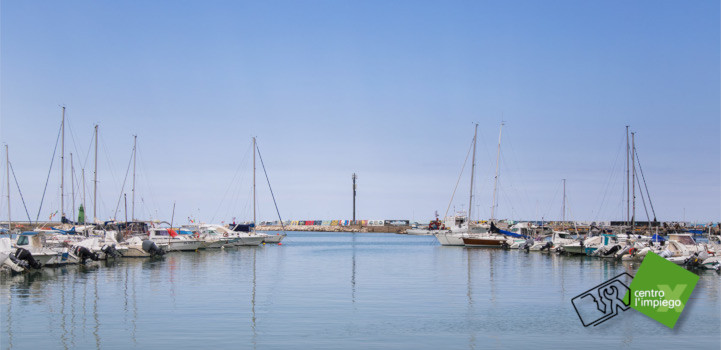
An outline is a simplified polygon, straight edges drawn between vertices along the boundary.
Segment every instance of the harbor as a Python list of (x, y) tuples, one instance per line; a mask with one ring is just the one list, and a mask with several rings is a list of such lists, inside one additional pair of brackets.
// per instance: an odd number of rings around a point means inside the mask
[(417, 348), (522, 348), (529, 337), (539, 346), (576, 350), (581, 343), (621, 346), (679, 347), (691, 343), (700, 348), (713, 348), (718, 341), (719, 277), (715, 272), (701, 273), (698, 285), (673, 338), (662, 336), (665, 327), (641, 314), (627, 314), (602, 328), (582, 328), (568, 300), (587, 287), (625, 271), (633, 273), (639, 268), (637, 263), (514, 250), (478, 249), (439, 246), (432, 236), (414, 236), (380, 233), (345, 233), (289, 232), (284, 244), (171, 253), (160, 259), (128, 259), (47, 269), (3, 278), (0, 282), (3, 291), (1, 341), (2, 349), (49, 348), (85, 349), (202, 347), (210, 341), (220, 347), (281, 349), (309, 345), (316, 348), (404, 349), (410, 344)]
[(389, 1), (102, 1), (0, 0), (0, 350), (214, 349), (380, 349), (721, 349), (721, 2), (697, 1)]

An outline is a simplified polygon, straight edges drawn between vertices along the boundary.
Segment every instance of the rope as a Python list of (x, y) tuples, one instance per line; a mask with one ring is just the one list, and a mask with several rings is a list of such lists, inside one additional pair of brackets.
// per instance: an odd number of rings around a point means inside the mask
[(257, 146), (257, 142), (256, 144), (256, 148), (258, 152), (259, 157), (269, 188), (276, 210), (281, 226), (283, 233), (285, 233), (284, 224), (281, 218), (277, 204), (270, 183), (263, 161), (259, 148)]
[(44, 197), (46, 193), (47, 187), (49, 180), (57, 149), (57, 145), (58, 145), (62, 128), (62, 126), (61, 126), (58, 131), (58, 135), (56, 139), (56, 142), (53, 154), (51, 161), (50, 168), (47, 175), (46, 182), (41, 199), (40, 205), (36, 218), (36, 224), (39, 220), (39, 217), (42, 207), (44, 201)]
[(612, 168), (609, 174), (608, 180), (606, 181), (606, 185), (603, 194), (597, 213), (593, 221), (598, 221), (601, 215), (608, 194), (611, 187), (611, 183), (614, 177), (614, 176), (623, 145), (619, 143), (619, 147), (616, 154), (616, 157), (613, 163)]
[[(650, 221), (650, 218), (648, 214), (648, 210), (646, 206), (645, 199), (644, 194), (643, 196), (643, 191), (639, 191), (642, 201), (645, 212), (646, 213), (647, 221)], [(636, 176), (636, 181), (640, 188), (640, 181), (638, 176)], [(634, 174), (636, 175), (636, 173), (634, 170)]]
[(18, 182), (11, 163), (9, 162), (10, 169), (13, 175), (13, 177), (15, 180), (16, 185), (18, 189), (19, 194), (23, 204), (29, 222), (32, 222), (30, 216), (25, 202)]
[(123, 197), (124, 187), (126, 183), (130, 167), (132, 163), (133, 156), (131, 154), (126, 172), (123, 183), (121, 189), (120, 195), (114, 212), (114, 220), (117, 220), (117, 214), (119, 207), (120, 202)]
[(639, 170), (640, 170), (644, 185), (648, 198), (651, 209), (654, 216), (654, 221), (656, 221), (656, 216), (654, 208), (651, 200), (650, 193), (648, 190), (645, 178), (638, 155), (637, 150), (634, 150), (634, 151), (636, 155), (636, 159), (639, 166)]
[(465, 159), (460, 173), (451, 198), (449, 202), (449, 204), (445, 213), (444, 218), (447, 218), (448, 214), (448, 212), (450, 209), (452, 203), (462, 175), (466, 165), (472, 149), (474, 139), (469, 147), (469, 149), (467, 155)]

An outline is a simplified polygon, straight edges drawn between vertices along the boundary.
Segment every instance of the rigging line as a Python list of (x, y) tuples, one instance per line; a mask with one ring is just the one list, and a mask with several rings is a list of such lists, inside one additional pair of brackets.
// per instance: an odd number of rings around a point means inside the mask
[[(650, 193), (647, 187), (645, 178), (641, 165), (637, 150), (635, 148), (634, 153), (635, 151), (636, 158), (644, 185), (648, 198), (649, 203), (653, 214), (654, 216), (654, 221), (656, 221), (656, 216), (654, 208), (651, 200)], [(640, 183), (639, 186), (640, 188)]]
[(623, 147), (623, 143), (619, 143), (619, 147), (616, 153), (616, 157), (613, 163), (612, 168), (609, 174), (608, 180), (606, 181), (606, 185), (603, 194), (600, 205), (599, 205), (596, 217), (595, 216), (594, 221), (598, 221), (604, 205), (610, 188), (611, 188), (611, 181), (613, 180), (616, 169), (621, 151)]
[[(136, 154), (139, 158), (140, 164), (139, 168), (140, 170), (140, 175), (141, 179), (139, 183), (143, 185), (146, 190), (147, 195), (149, 195), (150, 201), (150, 205), (152, 205), (152, 208), (148, 207), (148, 211), (152, 214), (152, 210), (157, 210), (159, 207), (155, 199), (156, 197), (150, 185), (150, 180), (146, 171), (146, 167), (143, 156), (143, 152), (137, 152), (143, 147), (136, 146)], [(156, 220), (160, 218), (156, 218)]]
[[(227, 207), (226, 217), (233, 216), (233, 214), (237, 212), (241, 196), (245, 189), (244, 185), (245, 177), (251, 172), (247, 171), (241, 171), (241, 169), (246, 168), (247, 162), (252, 146), (252, 142), (251, 142), (238, 165), (234, 179), (239, 173), (240, 175), (237, 181), (237, 186), (233, 189), (233, 184), (235, 184), (235, 180), (232, 180), (229, 187), (230, 191), (229, 204)], [(252, 186), (248, 186), (248, 190), (251, 194), (247, 196), (246, 204), (252, 200)]]
[[(128, 163), (128, 167), (127, 167), (125, 176), (121, 189), (117, 204), (115, 210), (113, 219), (117, 221), (117, 213), (119, 209), (119, 205), (123, 197), (124, 187), (126, 183), (129, 172), (130, 167), (132, 163), (133, 156), (131, 151), (131, 156)], [(133, 153), (135, 150), (135, 148), (133, 148)]]
[(269, 188), (275, 207), (281, 226), (283, 233), (285, 233), (284, 225), (274, 196), (272, 189), (263, 160), (256, 141), (256, 148), (258, 152), (259, 157)]
[(38, 222), (43, 203), (49, 181), (50, 176), (55, 157), (56, 152), (60, 137), (62, 128), (62, 122), (61, 125), (58, 131), (58, 135), (56, 139), (56, 143), (55, 146), (51, 160), (50, 168), (47, 175), (46, 182), (41, 199), (41, 200), (38, 212), (36, 218), (36, 223)]
[[(514, 185), (515, 173), (510, 171), (509, 164), (505, 159), (505, 153), (502, 149), (500, 159), (501, 157), (501, 169), (505, 171), (506, 175), (505, 178), (509, 180), (509, 187), (505, 189), (513, 193), (505, 193), (506, 198), (511, 206), (515, 205), (511, 200), (511, 196), (513, 196), (517, 199), (521, 199), (521, 204), (519, 207), (519, 209), (526, 212), (530, 212), (524, 203), (530, 202), (530, 198), (526, 198), (526, 199), (520, 198), (522, 194)], [(500, 175), (499, 177), (499, 183), (500, 181)]]
[(455, 186), (450, 200), (446, 211), (444, 217), (444, 218), (448, 218), (448, 213), (452, 204), (453, 200), (462, 176), (473, 146), (474, 138), (471, 143), (466, 157), (463, 164), (462, 168)]
[(28, 218), (29, 222), (32, 222), (23, 196), (17, 179), (15, 174), (14, 169), (11, 162), (9, 162), (10, 169), (12, 173), (14, 179), (21, 199)]
[(90, 152), (92, 148), (93, 142), (95, 137), (95, 133), (93, 129), (92, 135), (93, 135), (90, 139), (90, 140), (86, 154), (85, 159), (84, 158), (82, 169), (85, 169)]
[(544, 213), (542, 213), (542, 217), (547, 218), (548, 218), (548, 215), (552, 209), (553, 205), (560, 190), (561, 185), (562, 184), (558, 183), (555, 188), (555, 191), (553, 196), (548, 204)]
[[(646, 202), (645, 198), (643, 194), (643, 191), (639, 191), (642, 201), (646, 216), (648, 221), (650, 222), (650, 219), (647, 207), (646, 206)], [(638, 183), (639, 189), (641, 185), (640, 180), (637, 175), (634, 168), (634, 174), (636, 177), (636, 182)]]
[[(240, 172), (240, 170), (243, 164), (243, 162), (248, 153), (248, 151), (251, 147), (253, 143), (251, 143), (246, 151), (246, 155), (245, 157), (244, 155), (243, 161), (239, 162), (235, 172), (220, 202), (219, 202), (217, 207), (212, 217), (210, 222), (215, 222), (215, 219), (219, 212), (219, 211), (223, 204), (234, 183), (236, 178)], [(234, 193), (237, 191), (233, 191)]]
[[(80, 155), (80, 153), (77, 147), (77, 143), (76, 143), (74, 135), (72, 126), (69, 124), (71, 124), (70, 117), (69, 119), (66, 115), (66, 121), (68, 124), (68, 128), (70, 132), (72, 143), (73, 141), (73, 146), (75, 149), (77, 155)], [(66, 113), (69, 114), (71, 113)]]
[[(505, 140), (507, 145), (510, 150), (509, 154), (512, 160), (513, 164), (516, 168), (516, 172), (510, 172), (507, 164), (506, 167), (506, 172), (511, 174), (512, 185), (511, 186), (517, 197), (525, 197), (521, 199), (521, 209), (529, 213), (531, 212), (526, 205), (531, 202), (529, 194), (528, 196), (527, 185), (518, 189), (512, 184), (515, 183), (524, 183), (521, 175), (526, 174), (521, 169), (518, 159), (519, 158), (515, 149), (513, 141), (513, 132), (507, 132)], [(506, 161), (502, 149), (501, 155), (504, 162)]]

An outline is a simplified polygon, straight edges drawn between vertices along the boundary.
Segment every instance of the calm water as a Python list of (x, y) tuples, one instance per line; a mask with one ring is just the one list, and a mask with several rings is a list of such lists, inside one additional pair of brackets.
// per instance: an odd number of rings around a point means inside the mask
[(439, 246), (433, 237), (388, 234), (290, 233), (281, 246), (272, 245), (188, 253), (173, 253), (160, 260), (126, 259), (107, 264), (49, 269), (12, 277), (4, 274), (1, 283), (0, 348), (5, 349), (249, 348), (270, 349), (307, 348), (398, 348), (544, 348), (718, 348), (721, 343), (721, 277), (714, 272), (704, 272), (674, 331), (631, 309), (597, 327), (583, 328), (572, 306), (570, 298), (622, 272), (635, 273), (636, 266), (597, 259), (497, 250)]

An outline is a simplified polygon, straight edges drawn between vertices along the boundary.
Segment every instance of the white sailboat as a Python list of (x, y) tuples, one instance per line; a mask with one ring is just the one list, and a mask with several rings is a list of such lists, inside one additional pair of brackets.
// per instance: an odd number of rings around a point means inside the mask
[(268, 183), (271, 194), (278, 216), (280, 224), (283, 229), (283, 232), (273, 235), (257, 232), (256, 209), (257, 208), (256, 201), (256, 151), (260, 157), (261, 163), (267, 180), (267, 174), (265, 171), (264, 165), (257, 146), (256, 138), (253, 137), (253, 188), (253, 222), (252, 229), (248, 232), (236, 231), (232, 231), (237, 237), (236, 245), (258, 245), (262, 243), (280, 243), (286, 236), (284, 229), (284, 225), (282, 220), (269, 182)]
[(463, 240), (466, 238), (471, 237), (472, 233), (471, 228), (471, 214), (473, 195), (473, 183), (475, 167), (475, 158), (477, 139), (477, 130), (478, 124), (475, 124), (475, 129), (473, 141), (473, 153), (471, 173), (469, 206), (468, 219), (465, 223), (456, 224), (456, 222), (449, 226), (451, 230), (433, 233), (440, 244), (444, 246), (462, 246), (465, 244)]
[[(494, 181), (493, 201), (491, 209), (491, 217), (489, 229), (485, 232), (476, 236), (471, 236), (463, 238), (463, 242), (466, 247), (501, 247), (507, 242), (508, 238), (505, 236), (493, 232), (495, 228), (494, 221), (494, 211), (497, 204), (496, 197), (498, 176), (499, 172), (500, 151), (503, 122), (501, 123), (499, 135), (496, 170)], [(475, 144), (474, 146), (474, 165), (475, 163)], [(471, 197), (472, 199), (472, 192)]]

